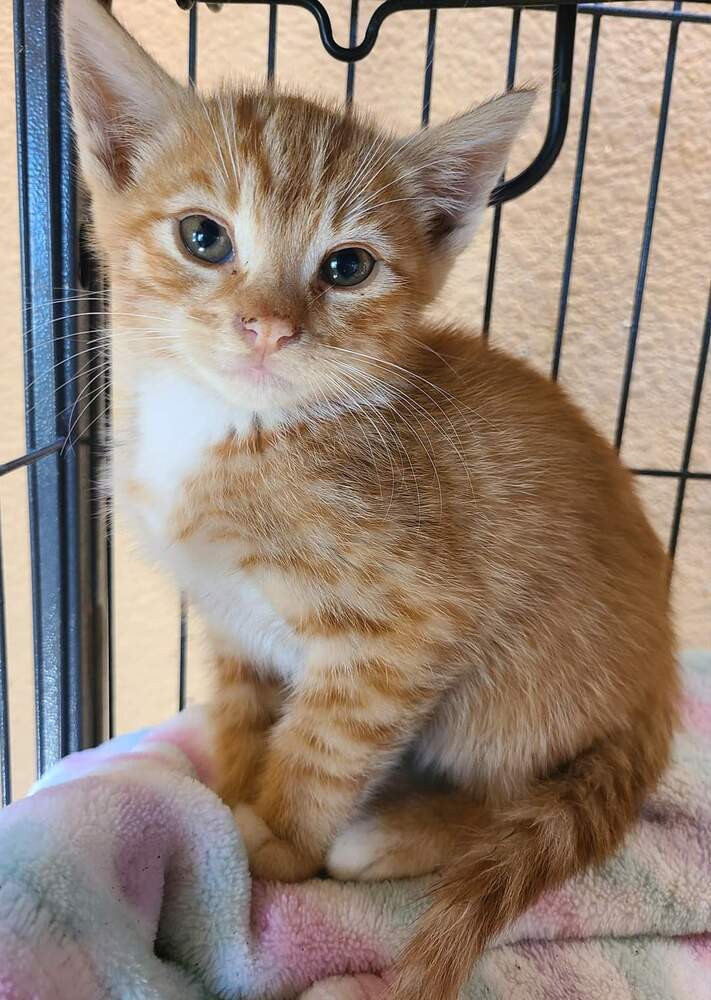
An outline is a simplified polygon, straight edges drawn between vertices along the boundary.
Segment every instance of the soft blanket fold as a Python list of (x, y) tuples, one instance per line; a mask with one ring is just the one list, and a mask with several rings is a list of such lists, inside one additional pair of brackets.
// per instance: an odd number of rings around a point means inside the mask
[[(368, 1000), (380, 996), (388, 967), (422, 907), (426, 880), (364, 885), (315, 880), (301, 885), (251, 884), (242, 847), (230, 814), (209, 788), (212, 767), (204, 713), (192, 708), (157, 729), (117, 739), (97, 749), (68, 757), (47, 774), (29, 796), (0, 813), (0, 999), (9, 1000), (206, 1000), (219, 997), (264, 1000), (302, 996), (311, 1000)], [(574, 1000), (711, 1000), (711, 656), (686, 654), (684, 728), (677, 738), (673, 765), (620, 854), (598, 872), (586, 874), (543, 899), (511, 928), (483, 959), (464, 995), (467, 1000)]]

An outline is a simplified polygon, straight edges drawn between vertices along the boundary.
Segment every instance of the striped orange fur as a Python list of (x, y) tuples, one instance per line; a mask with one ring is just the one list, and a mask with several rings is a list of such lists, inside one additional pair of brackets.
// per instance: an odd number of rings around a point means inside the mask
[[(509, 93), (459, 118), (402, 140), (363, 115), (266, 88), (199, 95), (173, 82), (94, 0), (65, 0), (65, 46), (83, 172), (92, 196), (96, 244), (111, 284), (118, 399), (114, 487), (149, 555), (171, 571), (208, 623), (217, 663), (213, 710), (222, 793), (242, 830), (256, 876), (304, 879), (326, 866), (336, 878), (377, 879), (439, 872), (430, 906), (399, 963), (391, 993), (396, 1000), (453, 1000), (487, 943), (542, 892), (614, 852), (666, 763), (675, 716), (677, 681), (667, 588), (667, 561), (615, 453), (559, 388), (464, 329), (434, 325), (425, 316), (457, 254), (468, 242), (532, 100), (530, 92)], [(360, 285), (333, 285), (334, 254), (352, 246), (371, 269)], [(185, 244), (184, 226), (194, 217), (207, 218), (209, 240), (227, 240), (230, 250), (216, 262), (199, 256), (210, 243)]]

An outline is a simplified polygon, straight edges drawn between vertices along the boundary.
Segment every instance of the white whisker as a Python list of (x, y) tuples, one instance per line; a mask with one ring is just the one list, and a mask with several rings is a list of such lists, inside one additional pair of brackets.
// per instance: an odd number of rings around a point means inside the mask
[(78, 426), (82, 416), (86, 411), (101, 394), (104, 387), (101, 383), (95, 391), (89, 394), (89, 400), (79, 413), (75, 415), (78, 406), (80, 401), (85, 394), (89, 392), (90, 386), (96, 383), (99, 378), (104, 378), (106, 374), (106, 369), (101, 367), (87, 382), (81, 393), (73, 403), (69, 418), (69, 423), (66, 437), (60, 453), (63, 454), (69, 442), (71, 442), (73, 432)]

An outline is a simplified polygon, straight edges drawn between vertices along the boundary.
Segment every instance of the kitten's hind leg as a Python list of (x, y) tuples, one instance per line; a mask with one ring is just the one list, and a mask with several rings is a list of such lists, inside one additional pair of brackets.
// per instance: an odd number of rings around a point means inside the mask
[(326, 867), (330, 875), (341, 880), (375, 881), (396, 878), (413, 877), (431, 873), (453, 858), (471, 838), (471, 831), (477, 827), (483, 814), (483, 807), (460, 793), (452, 792), (414, 793), (385, 803), (381, 800), (365, 815), (353, 821), (336, 839), (328, 853)]

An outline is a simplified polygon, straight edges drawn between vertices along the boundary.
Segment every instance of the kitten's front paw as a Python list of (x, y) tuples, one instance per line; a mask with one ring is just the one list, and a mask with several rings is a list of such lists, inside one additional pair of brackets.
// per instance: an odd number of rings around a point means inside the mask
[(354, 976), (344, 976), (332, 977), (316, 984), (300, 996), (300, 1000), (385, 1000), (387, 985), (386, 980), (380, 976), (369, 974), (358, 974)]
[(316, 874), (320, 865), (312, 858), (302, 853), (292, 844), (274, 836), (266, 823), (249, 805), (241, 803), (232, 812), (241, 834), (249, 858), (250, 870), (253, 877), (268, 880), (291, 882), (302, 881)]
[(328, 853), (326, 867), (330, 875), (340, 880), (351, 881), (375, 881), (407, 877), (422, 874), (422, 865), (412, 844), (408, 843), (400, 831), (389, 827), (379, 817), (366, 817), (355, 822), (344, 830), (336, 839)]

